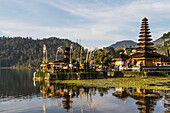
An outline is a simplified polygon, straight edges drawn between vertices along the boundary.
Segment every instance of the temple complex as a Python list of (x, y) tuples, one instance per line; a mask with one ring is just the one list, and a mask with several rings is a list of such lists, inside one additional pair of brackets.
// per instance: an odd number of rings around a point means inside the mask
[(140, 41), (140, 43), (136, 44), (139, 46), (136, 48), (136, 52), (131, 55), (132, 59), (132, 63), (133, 61), (135, 66), (136, 65), (139, 64), (137, 65), (148, 66), (154, 66), (155, 63), (154, 63), (156, 59), (160, 58), (160, 54), (159, 54), (155, 52), (154, 53), (155, 48), (151, 46), (154, 44), (150, 41), (153, 40), (149, 37), (151, 37), (149, 29), (148, 19), (145, 16), (142, 20), (142, 23), (140, 35), (138, 41)]

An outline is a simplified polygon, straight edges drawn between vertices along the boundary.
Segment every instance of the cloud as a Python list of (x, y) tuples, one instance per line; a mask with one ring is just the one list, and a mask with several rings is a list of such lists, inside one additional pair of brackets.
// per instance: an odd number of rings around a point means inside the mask
[[(170, 1), (166, 0), (161, 1), (157, 0), (138, 0), (128, 3), (121, 5), (122, 4), (115, 6), (108, 4), (102, 3), (98, 1), (90, 4), (88, 3), (78, 3), (74, 1), (63, 1), (59, 0), (57, 3), (56, 1), (46, 2), (46, 3), (52, 6), (66, 11), (69, 12), (74, 15), (79, 16), (86, 18), (91, 21), (95, 21), (90, 27), (92, 32), (89, 33), (96, 34), (102, 34), (104, 36), (109, 35), (109, 39), (113, 40), (112, 36), (113, 37), (116, 37), (117, 35), (121, 35), (121, 32), (128, 31), (129, 31), (129, 34), (127, 34), (126, 38), (130, 38), (128, 35), (131, 33), (133, 33), (135, 37), (131, 37), (133, 39), (135, 38), (136, 33), (133, 32), (140, 32), (139, 31), (139, 27), (141, 19), (145, 16), (149, 17), (152, 21), (148, 21), (154, 24), (158, 24), (155, 22), (163, 22), (163, 18), (170, 18), (170, 17), (168, 17), (170, 8)], [(125, 38), (125, 36), (121, 36), (121, 40)], [(137, 25), (139, 26), (134, 26), (133, 24)], [(159, 31), (154, 31), (157, 32), (153, 34), (155, 34)], [(111, 31), (112, 32), (114, 33), (112, 35)], [(115, 31), (116, 32), (118, 33), (116, 35)], [(98, 38), (97, 36), (96, 39)]]
[[(4, 16), (6, 15), (2, 15), (0, 17), (3, 17), (3, 19), (0, 19), (0, 36), (5, 34), (11, 36), (30, 36), (38, 38), (43, 37), (56, 36), (64, 38), (68, 38), (72, 40), (76, 40), (78, 38), (84, 40), (101, 40), (101, 44), (103, 40), (110, 40), (114, 41), (126, 39), (131, 39), (136, 41), (139, 34), (140, 29), (141, 19), (145, 16), (149, 18), (149, 22), (153, 37), (153, 39), (158, 39), (161, 35), (169, 30), (168, 26), (170, 23), (169, 21), (164, 21), (170, 19), (170, 0), (130, 0), (126, 2), (122, 0), (118, 1), (113, 1), (105, 0), (107, 1), (93, 0), (95, 1), (88, 0), (86, 1), (82, 0), (76, 1), (78, 0), (37, 0), (33, 1), (33, 0), (21, 2), (16, 1), (12, 2), (17, 6), (22, 6), (20, 7), (30, 15), (22, 19), (22, 18), (13, 17), (12, 19)], [(18, 10), (14, 14), (22, 16), (27, 14), (23, 14)], [(3, 14), (6, 7), (4, 6), (4, 10), (1, 9)], [(10, 1), (6, 1), (10, 3)], [(12, 9), (15, 10), (15, 8)]]

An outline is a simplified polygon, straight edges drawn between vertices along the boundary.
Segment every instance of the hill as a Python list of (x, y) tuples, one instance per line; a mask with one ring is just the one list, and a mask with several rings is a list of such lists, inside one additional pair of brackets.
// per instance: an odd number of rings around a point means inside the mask
[(162, 45), (164, 39), (165, 42), (169, 42), (170, 40), (170, 32), (167, 33), (164, 33), (161, 37), (154, 41), (152, 42), (156, 45), (162, 44), (160, 45)]
[(154, 41), (155, 47), (157, 52), (159, 52), (161, 54), (166, 54), (166, 55), (170, 54), (169, 51), (170, 53), (170, 32), (166, 33), (164, 33), (161, 37)]
[[(12, 67), (10, 66), (25, 67), (30, 66), (30, 67), (34, 66), (38, 66), (42, 63), (43, 51), (42, 53), (43, 47), (43, 45), (46, 44), (48, 53), (48, 59), (53, 60), (55, 59), (55, 54), (59, 46), (63, 46), (61, 47), (64, 48), (70, 46), (72, 43), (74, 48), (80, 48), (80, 45), (71, 41), (67, 39), (60, 39), (55, 37), (47, 38), (47, 39), (45, 38), (41, 40), (39, 39), (35, 40), (31, 38), (13, 37), (14, 38), (6, 37), (0, 37), (0, 67)], [(76, 53), (78, 52), (73, 52)]]
[(113, 44), (109, 46), (115, 48), (115, 49), (124, 47), (126, 44), (126, 47), (133, 46), (131, 47), (137, 46), (137, 43), (131, 40), (122, 40), (124, 41), (119, 41), (114, 44)]

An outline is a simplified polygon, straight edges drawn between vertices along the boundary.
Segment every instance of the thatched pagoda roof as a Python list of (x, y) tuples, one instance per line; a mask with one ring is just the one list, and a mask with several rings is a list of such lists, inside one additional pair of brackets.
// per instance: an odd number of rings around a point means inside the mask
[(147, 50), (151, 50), (149, 51), (153, 50), (157, 50), (153, 47), (137, 47), (136, 50), (138, 51)]
[(138, 37), (151, 37), (151, 35), (146, 34), (142, 34)]
[(153, 39), (149, 38), (144, 38), (146, 39), (138, 39), (138, 41), (151, 41)]
[(62, 58), (64, 59), (58, 60), (53, 61), (53, 63), (62, 62), (66, 62), (64, 63), (71, 61), (67, 58)]
[(150, 58), (159, 58), (161, 55), (155, 52), (150, 52), (152, 53), (147, 52), (141, 53), (137, 52), (139, 53), (135, 53), (130, 56), (133, 58), (143, 58), (141, 57)]
[(142, 25), (140, 31), (141, 29), (140, 35), (138, 41), (139, 41), (141, 42), (137, 44), (138, 46), (136, 49), (136, 53), (132, 54), (131, 57), (134, 58), (144, 58), (142, 57), (147, 58), (159, 58), (160, 56), (161, 55), (155, 52), (152, 51), (156, 49), (150, 46), (155, 44), (149, 41), (153, 40), (149, 37), (151, 37), (149, 29), (148, 19), (146, 17), (142, 19)]
[(143, 21), (147, 21), (149, 20), (145, 17), (141, 20)]
[(136, 44), (139, 46), (144, 45), (153, 45), (155, 44), (151, 42), (147, 43), (149, 42), (143, 42), (145, 43), (140, 43)]

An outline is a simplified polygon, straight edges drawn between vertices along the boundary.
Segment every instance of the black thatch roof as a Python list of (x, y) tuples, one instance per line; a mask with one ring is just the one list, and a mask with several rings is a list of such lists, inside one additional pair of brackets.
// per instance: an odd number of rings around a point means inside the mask
[(142, 20), (144, 23), (144, 21), (148, 21), (148, 20), (145, 16)]
[(121, 53), (119, 54), (114, 56), (113, 58), (127, 58), (127, 59), (131, 57), (123, 53)]
[(141, 45), (154, 45), (154, 43), (150, 42), (149, 43), (145, 42), (144, 43), (140, 43), (136, 44), (140, 46)]
[(142, 34), (138, 37), (151, 37), (151, 35), (147, 34)]
[(60, 60), (53, 61), (53, 63), (62, 62), (67, 62), (71, 61), (67, 58), (64, 58)]
[(161, 55), (155, 52), (150, 52), (152, 53), (146, 52), (142, 53), (138, 52), (131, 55), (132, 58), (143, 58), (141, 57), (150, 58), (157, 58), (161, 57)]
[(151, 41), (153, 39), (149, 38), (144, 38), (146, 39), (138, 39), (138, 41)]
[(137, 47), (136, 49), (137, 51), (146, 50), (151, 50), (149, 51), (153, 50), (157, 50), (153, 47)]

